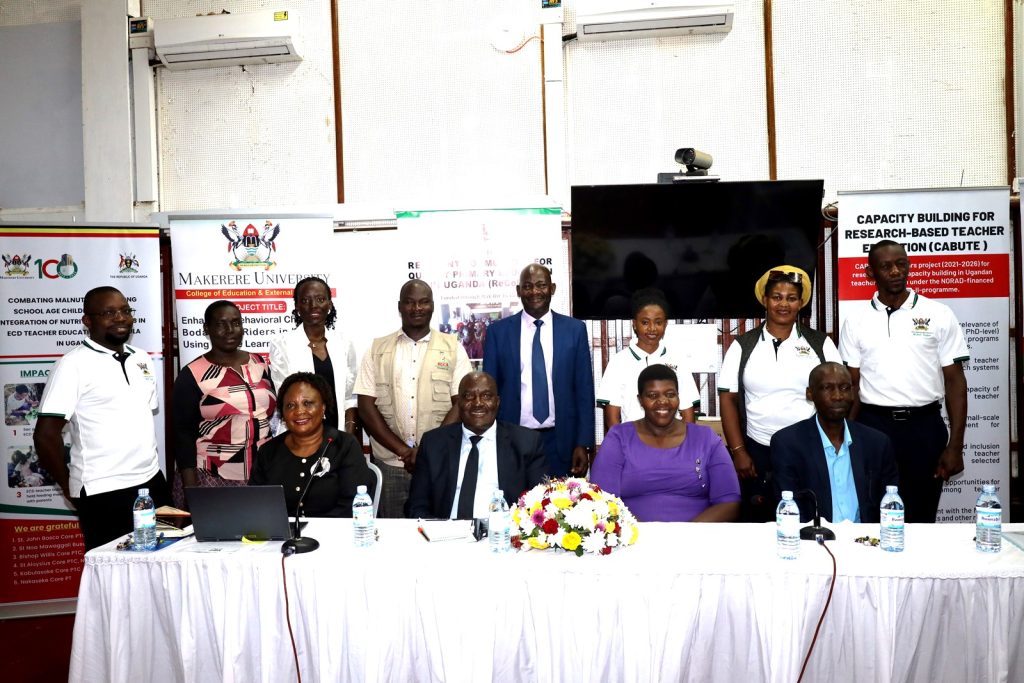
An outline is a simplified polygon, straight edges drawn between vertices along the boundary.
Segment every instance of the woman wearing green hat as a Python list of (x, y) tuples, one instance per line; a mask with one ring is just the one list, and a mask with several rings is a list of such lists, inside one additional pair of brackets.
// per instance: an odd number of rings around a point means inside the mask
[(782, 265), (768, 270), (755, 284), (755, 297), (766, 307), (763, 325), (736, 338), (725, 354), (719, 376), (719, 390), (723, 432), (741, 484), (741, 521), (754, 522), (774, 520), (775, 500), (771, 484), (770, 440), (776, 431), (811, 416), (815, 407), (806, 397), (807, 378), (811, 370), (824, 361), (842, 362), (836, 346), (825, 334), (798, 324), (799, 311), (811, 301), (812, 283), (806, 272), (794, 266)]

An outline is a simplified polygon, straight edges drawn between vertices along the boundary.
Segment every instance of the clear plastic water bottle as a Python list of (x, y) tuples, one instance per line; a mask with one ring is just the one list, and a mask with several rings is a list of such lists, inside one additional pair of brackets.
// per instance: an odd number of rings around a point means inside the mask
[(375, 528), (372, 498), (368, 494), (366, 485), (359, 485), (353, 501), (353, 516), (354, 542), (356, 547), (370, 547), (375, 541)]
[(800, 544), (800, 514), (799, 507), (793, 499), (793, 491), (783, 491), (781, 500), (776, 511), (777, 541), (777, 556), (782, 559), (795, 559), (799, 556)]
[(976, 503), (976, 550), (983, 552), (999, 552), (1001, 548), (1001, 504), (995, 490), (995, 484), (984, 484), (982, 488), (982, 492), (979, 496)]
[(491, 552), (502, 553), (510, 550), (510, 533), (511, 519), (508, 505), (501, 489), (494, 489), (489, 506), (488, 531), (489, 545)]
[(157, 546), (155, 506), (147, 488), (140, 488), (133, 506), (133, 549), (149, 551), (155, 550)]
[(904, 548), (905, 510), (903, 501), (899, 495), (897, 486), (887, 486), (885, 494), (880, 505), (880, 545), (883, 550), (893, 552), (902, 552)]

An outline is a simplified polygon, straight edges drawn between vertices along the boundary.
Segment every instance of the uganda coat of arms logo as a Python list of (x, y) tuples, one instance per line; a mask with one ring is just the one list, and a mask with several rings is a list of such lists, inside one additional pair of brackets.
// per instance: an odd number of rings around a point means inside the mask
[(281, 230), (280, 225), (274, 225), (272, 221), (267, 220), (261, 233), (254, 225), (250, 224), (240, 231), (235, 221), (230, 221), (226, 225), (222, 224), (221, 231), (228, 242), (228, 251), (232, 253), (234, 260), (228, 264), (237, 271), (247, 267), (258, 267), (268, 271), (277, 264), (270, 258), (277, 248), (275, 242)]

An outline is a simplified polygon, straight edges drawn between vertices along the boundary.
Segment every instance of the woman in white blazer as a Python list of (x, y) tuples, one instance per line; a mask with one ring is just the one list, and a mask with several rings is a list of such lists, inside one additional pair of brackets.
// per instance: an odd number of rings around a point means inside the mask
[[(357, 369), (357, 360), (353, 344), (339, 332), (333, 331), (338, 312), (332, 303), (329, 285), (319, 277), (307, 277), (295, 286), (293, 316), (297, 326), (295, 330), (275, 337), (270, 343), (271, 373), (275, 386), (281, 386), (285, 378), (296, 372), (312, 372), (324, 378), (334, 391), (336, 407), (325, 418), (328, 425), (355, 434), (357, 423), (356, 401), (353, 391)], [(339, 410), (344, 416), (343, 427), (339, 422)]]

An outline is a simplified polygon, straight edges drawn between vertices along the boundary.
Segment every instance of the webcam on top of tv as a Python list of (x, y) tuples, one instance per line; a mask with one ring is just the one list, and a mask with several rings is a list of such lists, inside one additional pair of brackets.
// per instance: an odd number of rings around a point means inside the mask
[(675, 161), (686, 168), (685, 172), (665, 173), (659, 173), (657, 181), (660, 184), (668, 184), (684, 182), (717, 182), (721, 177), (709, 175), (708, 170), (712, 167), (713, 159), (711, 155), (694, 148), (680, 148), (675, 153)]

